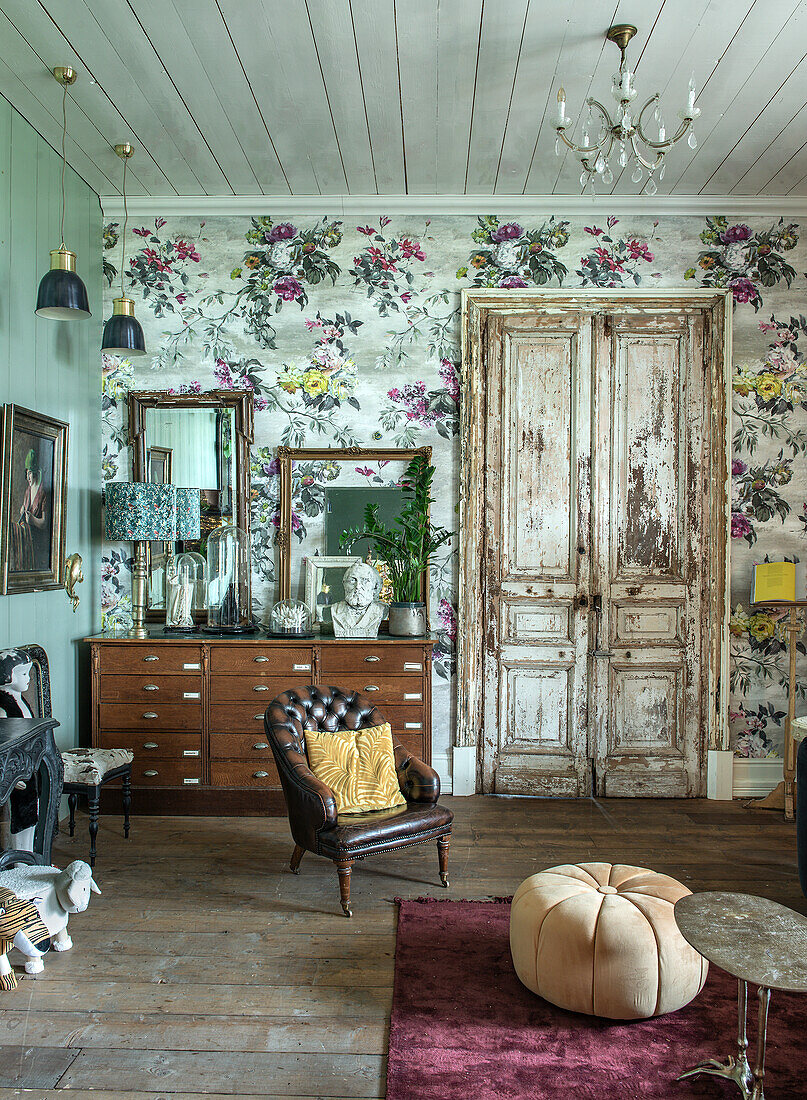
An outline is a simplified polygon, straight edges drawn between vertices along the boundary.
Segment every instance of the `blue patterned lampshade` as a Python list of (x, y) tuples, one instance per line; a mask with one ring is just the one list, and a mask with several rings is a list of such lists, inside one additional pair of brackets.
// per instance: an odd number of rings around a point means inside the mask
[(176, 488), (176, 538), (180, 540), (198, 540), (201, 536), (200, 490), (196, 488)]
[(170, 541), (176, 537), (177, 515), (177, 489), (173, 486), (137, 482), (133, 483), (111, 482), (106, 485), (106, 518), (105, 523), (106, 537), (111, 540), (158, 541)]

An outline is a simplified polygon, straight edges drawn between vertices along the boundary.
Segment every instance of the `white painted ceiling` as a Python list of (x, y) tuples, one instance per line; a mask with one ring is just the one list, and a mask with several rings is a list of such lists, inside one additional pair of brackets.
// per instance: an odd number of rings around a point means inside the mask
[[(695, 153), (683, 142), (670, 154), (661, 194), (807, 196), (807, 0), (0, 0), (0, 91), (56, 149), (61, 141), (61, 90), (48, 70), (71, 63), (80, 75), (68, 96), (68, 162), (102, 197), (119, 195), (122, 166), (111, 147), (124, 140), (136, 145), (126, 185), (130, 196), (351, 196), (580, 195), (579, 164), (572, 155), (555, 157), (553, 121), (558, 87), (562, 82), (573, 118), (589, 93), (606, 102), (619, 55), (604, 33), (613, 22), (633, 22), (639, 27), (628, 56), (636, 70), (640, 101), (659, 89), (670, 126), (685, 101), (690, 73), (695, 71), (702, 114)], [(618, 197), (636, 193), (628, 173), (618, 174), (611, 189)]]

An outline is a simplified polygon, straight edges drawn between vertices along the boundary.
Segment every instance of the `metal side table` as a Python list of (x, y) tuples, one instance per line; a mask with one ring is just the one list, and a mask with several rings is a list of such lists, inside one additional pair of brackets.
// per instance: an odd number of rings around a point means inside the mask
[[(779, 904), (763, 898), (728, 892), (705, 892), (686, 896), (676, 903), (674, 911), (676, 923), (687, 942), (708, 960), (738, 979), (738, 1017), (737, 1054), (729, 1056), (724, 1062), (709, 1059), (682, 1073), (677, 1080), (700, 1074), (706, 1074), (733, 1080), (746, 1100), (764, 1100), (763, 1087), (768, 1008), (772, 989), (790, 992), (807, 992), (807, 918)], [(747, 1057), (748, 1040), (746, 1028), (748, 983), (758, 986), (758, 1013), (757, 1046), (753, 1071)]]

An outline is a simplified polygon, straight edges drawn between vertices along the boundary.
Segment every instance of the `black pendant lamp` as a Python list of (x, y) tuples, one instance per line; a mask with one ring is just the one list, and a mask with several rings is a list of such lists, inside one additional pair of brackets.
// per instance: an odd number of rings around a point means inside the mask
[(124, 288), (125, 247), (128, 218), (128, 211), (126, 199), (126, 168), (128, 160), (133, 154), (133, 146), (128, 143), (115, 145), (115, 152), (123, 161), (123, 183), (124, 219), (123, 231), (121, 236), (122, 248), (120, 278), (121, 276), (121, 296), (113, 300), (113, 312), (111, 317), (105, 322), (102, 341), (102, 352), (127, 358), (145, 355), (146, 351), (143, 330), (134, 315), (134, 301), (125, 295)]
[(50, 270), (40, 281), (35, 312), (38, 316), (60, 320), (73, 320), (91, 317), (86, 287), (75, 270), (76, 254), (65, 247), (64, 229), (66, 202), (65, 193), (65, 173), (66, 103), (67, 87), (75, 82), (77, 74), (71, 67), (55, 67), (53, 71), (54, 78), (63, 86), (63, 122), (61, 188), (62, 207), (61, 212), (61, 245), (50, 253)]

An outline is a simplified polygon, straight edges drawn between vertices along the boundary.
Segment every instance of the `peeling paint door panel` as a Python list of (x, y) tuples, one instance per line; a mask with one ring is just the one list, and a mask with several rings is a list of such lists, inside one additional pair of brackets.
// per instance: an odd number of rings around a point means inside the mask
[(594, 362), (596, 419), (595, 524), (592, 587), (603, 610), (594, 626), (599, 649), (595, 648), (591, 672), (591, 744), (597, 794), (620, 796), (639, 794), (684, 797), (701, 794), (701, 677), (703, 597), (708, 581), (702, 505), (707, 496), (704, 483), (704, 396), (703, 315), (695, 311), (666, 311), (653, 316), (611, 315), (595, 319)]
[(599, 311), (570, 310), (491, 315), (485, 332), (486, 398), (484, 548), (482, 585), (484, 622), (482, 779), (485, 792), (579, 796), (597, 794), (690, 796), (702, 793), (701, 745), (705, 682), (702, 672), (702, 623), (708, 590), (703, 510), (709, 496), (703, 318), (699, 309)]
[(489, 791), (574, 796), (588, 792), (586, 655), (589, 616), (579, 597), (589, 590), (589, 476), (591, 441), (591, 320), (581, 314), (546, 319), (497, 318), (489, 334), (493, 368), (488, 383), (487, 469), (501, 474), (488, 480), (486, 500), (486, 631), (484, 669), (485, 746), (483, 752), (484, 789)]

